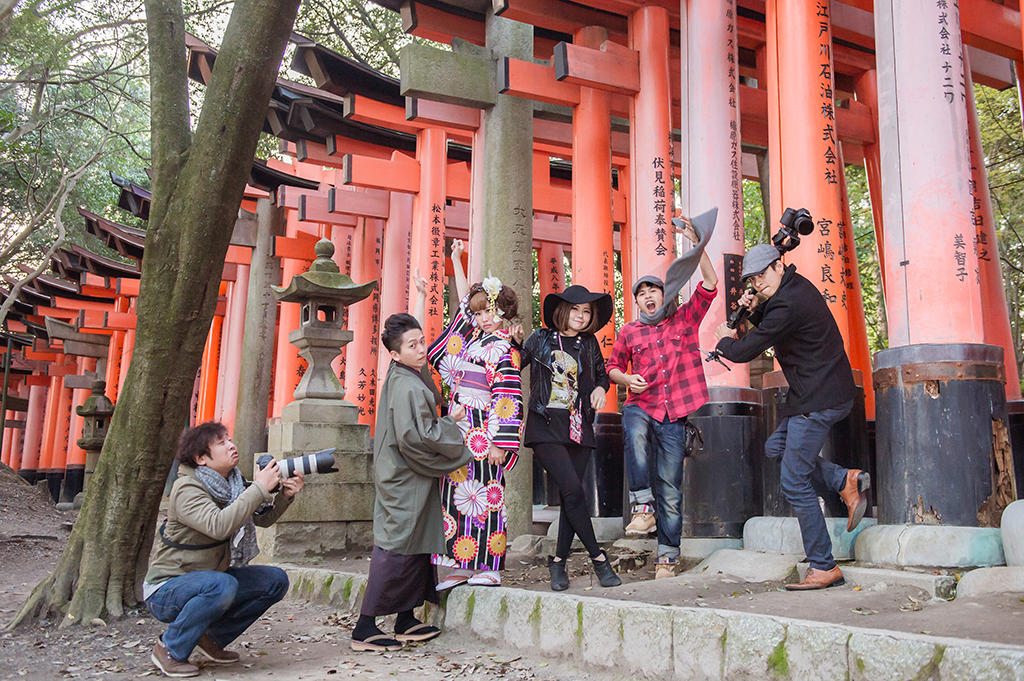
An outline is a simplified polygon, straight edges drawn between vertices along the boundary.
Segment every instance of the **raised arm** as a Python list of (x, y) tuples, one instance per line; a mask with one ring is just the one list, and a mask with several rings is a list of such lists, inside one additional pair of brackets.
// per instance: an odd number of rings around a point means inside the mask
[(460, 300), (469, 292), (469, 284), (462, 263), (462, 256), (465, 250), (464, 242), (459, 239), (454, 239), (452, 243), (451, 257), (456, 286), (457, 294)]
[[(713, 290), (717, 287), (718, 279), (706, 250), (702, 254), (699, 262), (699, 266), (703, 279), (702, 284), (706, 290)], [(683, 225), (678, 231), (682, 233), (695, 247), (699, 242), (699, 238), (688, 217), (682, 217)]]
[(420, 276), (418, 268), (413, 271), (412, 281), (417, 292), (413, 309), (411, 313), (414, 318), (423, 326), (425, 322), (424, 318), (425, 314), (425, 304), (427, 289), (427, 282), (424, 278)]

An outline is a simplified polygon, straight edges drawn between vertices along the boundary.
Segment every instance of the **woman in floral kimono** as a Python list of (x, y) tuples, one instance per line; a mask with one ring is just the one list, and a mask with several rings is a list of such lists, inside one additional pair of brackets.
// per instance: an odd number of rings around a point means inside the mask
[(517, 314), (517, 296), (493, 276), (469, 287), (462, 266), (463, 243), (457, 239), (451, 248), (457, 288), (461, 301), (447, 327), (428, 349), (428, 360), (449, 388), (451, 402), (465, 406), (467, 418), (459, 423), (467, 447), (473, 452), (474, 460), (443, 478), (441, 490), (446, 551), (432, 556), (434, 564), (454, 569), (437, 587), (440, 591), (465, 582), (476, 585), (499, 586), (506, 549), (506, 512), (504, 500), (504, 472), (514, 467), (520, 440), (520, 427), (523, 419), (519, 351), (512, 347), (508, 327)]

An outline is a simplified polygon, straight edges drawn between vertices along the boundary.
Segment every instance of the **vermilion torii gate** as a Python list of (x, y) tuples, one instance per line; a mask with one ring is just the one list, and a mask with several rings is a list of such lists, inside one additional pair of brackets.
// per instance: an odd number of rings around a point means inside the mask
[[(349, 325), (356, 333), (344, 356), (345, 386), (370, 424), (383, 360), (376, 351), (377, 324), (386, 314), (408, 308), (408, 276), (415, 266), (431, 280), (427, 334), (440, 328), (446, 275), (446, 240), (468, 238), (470, 273), (517, 278), (536, 248), (542, 294), (565, 285), (561, 254), (571, 252), (573, 281), (613, 293), (614, 252), (620, 252), (622, 278), (663, 271), (674, 254), (669, 218), (719, 206), (719, 223), (710, 250), (724, 293), (701, 328), (703, 348), (741, 291), (737, 276), (744, 245), (741, 178), (756, 177), (768, 188), (772, 224), (786, 206), (811, 208), (818, 228), (787, 258), (819, 285), (839, 324), (852, 362), (861, 375), (868, 419), (878, 396), (880, 512), (886, 522), (914, 521), (918, 494), (949, 523), (968, 524), (987, 493), (989, 422), (1006, 418), (1004, 398), (1020, 398), (1016, 361), (1001, 362), (988, 345), (1013, 353), (969, 81), (1006, 87), (1022, 57), (1020, 11), (986, 0), (910, 0), (876, 11), (868, 0), (694, 0), (670, 2), (536, 0), (383, 2), (401, 13), (409, 33), (456, 45), (454, 54), (415, 45), (406, 50), (401, 84), (311, 43), (299, 40), (292, 68), (313, 78), (317, 88), (281, 79), (268, 109), (266, 131), (278, 137), (291, 163), (268, 162), (248, 191), (222, 283), (223, 302), (214, 321), (197, 387), (196, 418), (232, 419), (241, 451), (261, 451), (266, 422), (287, 405), (304, 367), (287, 339), (299, 312), (267, 300), (267, 283), (279, 284), (305, 268), (318, 237), (334, 240), (339, 266), (359, 280), (380, 279), (379, 296), (353, 307)], [(48, 341), (22, 351), (14, 392), (28, 412), (4, 433), (4, 461), (47, 472), (80, 457), (58, 433), (75, 428), (70, 409), (88, 386), (56, 383), (61, 371), (105, 375), (113, 399), (132, 349), (134, 267), (68, 249), (53, 266), (83, 289), (66, 302), (43, 281), (23, 292), (11, 330)], [(871, 189), (892, 349), (869, 358), (844, 173), (845, 163), (864, 163)], [(750, 464), (762, 395), (751, 391), (746, 366), (707, 366), (713, 404), (705, 418), (721, 461), (732, 457), (734, 471)], [(138, 261), (145, 233), (84, 215), (110, 246)], [(942, 424), (941, 447), (913, 440), (913, 423), (929, 423), (956, 396), (956, 418)], [(190, 39), (190, 75), (205, 83), (216, 51)], [(143, 189), (122, 183), (122, 205), (141, 215), (147, 204)], [(529, 502), (528, 483), (509, 487), (518, 515)], [(67, 343), (93, 341), (106, 355), (74, 354)], [(966, 492), (944, 484), (951, 474), (980, 483)], [(74, 321), (72, 330), (47, 333), (46, 318)], [(439, 75), (419, 68), (432, 58), (447, 66)], [(928, 45), (927, 61), (899, 58)], [(962, 452), (971, 449), (983, 466), (966, 466)], [(759, 173), (753, 154), (767, 155), (766, 173)], [(748, 503), (739, 515), (761, 512)]]
[[(969, 135), (969, 80), (1000, 86), (1013, 82), (1012, 62), (1021, 60), (1020, 12), (984, 0), (956, 3), (920, 0), (873, 9), (873, 3), (812, 0), (642, 2), (611, 0), (585, 5), (567, 1), (506, 0), (494, 3), (433, 1), (389, 4), (401, 12), (409, 33), (453, 44), (461, 55), (471, 54), (458, 40), (492, 47), (490, 31), (499, 16), (534, 26), (534, 55), (547, 63), (489, 53), (499, 92), (571, 107), (579, 149), (605, 149), (611, 117), (628, 106), (630, 218), (622, 231), (625, 279), (659, 266), (636, 255), (664, 256), (658, 229), (665, 221), (661, 173), (673, 130), (680, 130), (685, 153), (680, 182), (684, 213), (695, 214), (714, 204), (726, 213), (711, 251), (731, 304), (739, 292), (734, 263), (743, 246), (737, 144), (767, 148), (770, 215), (777, 218), (786, 206), (810, 208), (817, 229), (787, 258), (816, 283), (838, 322), (853, 364), (862, 377), (868, 418), (878, 397), (880, 512), (884, 522), (914, 521), (923, 515), (971, 525), (989, 491), (990, 420), (1006, 425), (1005, 397), (1020, 398), (1019, 382), (998, 267), (991, 266), (995, 234), (969, 158), (981, 158), (976, 135)], [(879, 354), (877, 374), (868, 355), (856, 257), (843, 174), (846, 162), (865, 162), (875, 205), (892, 349)], [(481, 65), (418, 45), (403, 48), (403, 93), (471, 104)], [(574, 156), (574, 192), (602, 204), (602, 190), (610, 185), (609, 163), (603, 153), (591, 159)], [(743, 401), (741, 373), (708, 372), (713, 389), (735, 384)], [(941, 452), (912, 434), (935, 427), (945, 445)], [(704, 335), (724, 320), (724, 304), (705, 320)], [(611, 227), (607, 220), (586, 227), (588, 236), (599, 239)], [(945, 483), (951, 471), (971, 482), (952, 492)], [(963, 420), (944, 420), (939, 403)], [(590, 185), (588, 160), (600, 181)], [(921, 45), (928, 46), (928, 58), (917, 58)]]

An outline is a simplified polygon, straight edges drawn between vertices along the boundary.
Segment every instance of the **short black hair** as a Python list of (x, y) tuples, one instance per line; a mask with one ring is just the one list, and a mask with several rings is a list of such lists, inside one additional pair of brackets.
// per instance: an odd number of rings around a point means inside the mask
[(397, 313), (389, 316), (384, 322), (383, 329), (381, 333), (381, 342), (388, 351), (399, 351), (403, 335), (409, 330), (418, 329), (423, 329), (417, 319), (408, 313)]
[(210, 445), (220, 438), (227, 435), (228, 431), (226, 426), (219, 422), (209, 421), (196, 426), (185, 431), (179, 439), (176, 456), (179, 463), (192, 467), (198, 467), (197, 459), (201, 456), (210, 454)]

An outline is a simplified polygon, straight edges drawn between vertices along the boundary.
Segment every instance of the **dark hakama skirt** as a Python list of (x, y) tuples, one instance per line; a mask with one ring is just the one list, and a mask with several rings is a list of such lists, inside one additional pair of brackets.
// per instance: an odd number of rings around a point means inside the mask
[(375, 546), (372, 552), (367, 584), (361, 609), (361, 615), (382, 616), (407, 611), (420, 606), (425, 602), (438, 603), (436, 567), (430, 563), (430, 554), (420, 554), (408, 555), (400, 554)]

